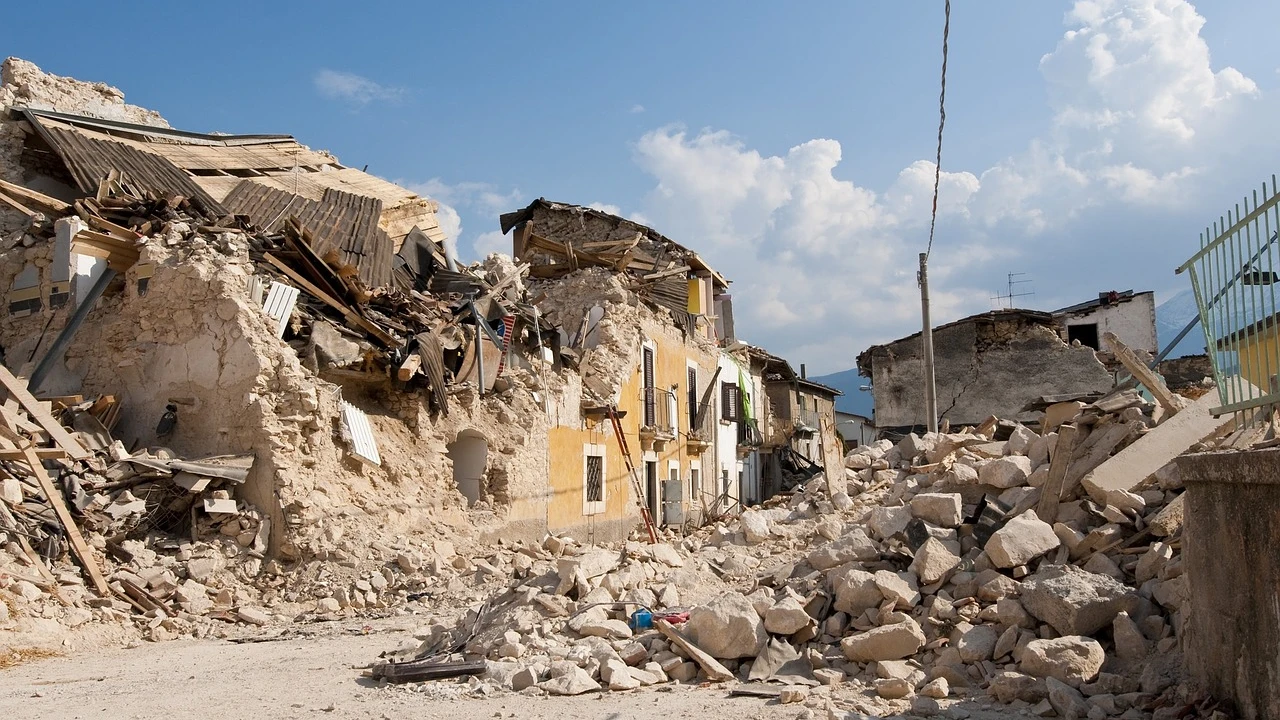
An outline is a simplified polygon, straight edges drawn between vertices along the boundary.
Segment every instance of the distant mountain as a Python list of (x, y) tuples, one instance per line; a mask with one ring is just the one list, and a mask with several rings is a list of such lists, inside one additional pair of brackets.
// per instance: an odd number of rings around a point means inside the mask
[[(1213, 308), (1218, 326), (1216, 330), (1220, 337), (1249, 326), (1275, 313), (1269, 292), (1255, 293), (1242, 283), (1229, 290)], [(1181, 330), (1190, 322), (1199, 318), (1193, 289), (1186, 289), (1156, 307), (1156, 323), (1159, 342), (1162, 348), (1174, 339)], [(1172, 358), (1205, 353), (1204, 330), (1197, 324), (1167, 357)]]
[[(1159, 344), (1162, 349), (1177, 336), (1188, 323), (1198, 318), (1198, 311), (1193, 290), (1189, 288), (1165, 301), (1156, 307), (1156, 326)], [(1169, 353), (1168, 358), (1176, 358), (1191, 355), (1203, 354), (1205, 350), (1203, 330), (1198, 325)]]
[(843, 412), (852, 413), (871, 418), (873, 405), (872, 393), (868, 391), (861, 391), (859, 387), (870, 384), (869, 379), (859, 376), (856, 367), (847, 370), (821, 376), (813, 376), (808, 379), (840, 390), (844, 394), (836, 398), (836, 409)]

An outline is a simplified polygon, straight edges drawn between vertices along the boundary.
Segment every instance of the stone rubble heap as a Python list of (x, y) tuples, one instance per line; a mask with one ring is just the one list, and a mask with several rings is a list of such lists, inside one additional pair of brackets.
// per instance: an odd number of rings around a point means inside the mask
[[(877, 442), (849, 453), (844, 487), (819, 476), (797, 492), (672, 544), (627, 543), (623, 548), (584, 547), (559, 536), (501, 554), (513, 571), (505, 591), (454, 623), (436, 622), (387, 659), (444, 658), (450, 649), (489, 660), (485, 679), (471, 679), (478, 692), (504, 690), (572, 695), (601, 689), (622, 690), (664, 682), (702, 683), (727, 670), (735, 680), (785, 683), (786, 697), (839, 713), (941, 712), (962, 697), (1009, 704), (1041, 716), (1146, 718), (1178, 702), (1179, 644), (1187, 593), (1180, 560), (1181, 484), (1172, 463), (1131, 492), (1114, 492), (1099, 501), (1078, 486), (1062, 496), (1051, 524), (1036, 514), (1057, 436), (993, 420), (978, 429)], [(1150, 407), (1135, 399), (1130, 412), (1110, 413), (1082, 404), (1074, 422), (1101, 430), (1115, 423), (1132, 423), (1139, 438), (1151, 422)], [(628, 621), (639, 607), (670, 618), (698, 652), (692, 652), (665, 631), (638, 628)]]

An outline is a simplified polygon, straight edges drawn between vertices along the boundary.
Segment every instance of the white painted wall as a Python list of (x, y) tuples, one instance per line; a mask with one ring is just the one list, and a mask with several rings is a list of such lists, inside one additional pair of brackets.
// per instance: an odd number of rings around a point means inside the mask
[(1142, 349), (1152, 353), (1159, 351), (1155, 322), (1155, 307), (1154, 292), (1136, 293), (1130, 300), (1109, 306), (1101, 306), (1079, 314), (1071, 314), (1062, 318), (1063, 325), (1069, 326), (1097, 323), (1101, 351), (1111, 352), (1110, 346), (1102, 337), (1105, 332), (1112, 332), (1130, 349)]
[(837, 411), (835, 415), (837, 432), (842, 438), (852, 445), (867, 445), (874, 441), (876, 432), (875, 428), (865, 419), (857, 415)]
[(719, 376), (716, 381), (717, 385), (713, 392), (717, 422), (717, 433), (715, 445), (714, 471), (710, 478), (704, 471), (703, 482), (704, 488), (711, 492), (710, 480), (714, 482), (714, 494), (719, 495), (725, 488), (724, 477), (727, 472), (729, 496), (735, 500), (739, 499), (737, 440), (738, 435), (737, 424), (722, 420), (721, 394), (719, 384), (723, 382), (738, 383), (739, 365), (727, 354), (722, 352), (718, 357)]

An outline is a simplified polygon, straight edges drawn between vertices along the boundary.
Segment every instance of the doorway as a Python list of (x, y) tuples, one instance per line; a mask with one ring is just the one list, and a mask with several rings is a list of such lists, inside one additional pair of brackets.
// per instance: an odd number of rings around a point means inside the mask
[(467, 508), (472, 507), (480, 500), (482, 483), (487, 465), (488, 446), (486, 438), (476, 430), (469, 429), (460, 432), (456, 440), (447, 446), (447, 454), (452, 461), (454, 482), (459, 493), (465, 498)]
[(645, 461), (645, 501), (651, 518), (655, 523), (660, 522), (659, 505), (658, 464), (656, 461)]

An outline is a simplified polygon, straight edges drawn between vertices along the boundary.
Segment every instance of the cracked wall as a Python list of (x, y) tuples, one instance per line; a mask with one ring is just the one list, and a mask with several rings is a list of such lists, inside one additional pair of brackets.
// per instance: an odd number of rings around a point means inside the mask
[[(1043, 395), (1107, 391), (1114, 381), (1090, 347), (1069, 347), (1051, 328), (1018, 318), (997, 320), (976, 319), (940, 328), (934, 331), (936, 385), (940, 418), (950, 421), (953, 427), (978, 424), (991, 415), (1010, 418), (1019, 417), (1027, 403)], [(924, 367), (919, 336), (875, 349), (871, 361), (876, 425), (880, 428), (924, 426)]]

